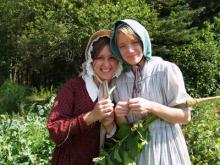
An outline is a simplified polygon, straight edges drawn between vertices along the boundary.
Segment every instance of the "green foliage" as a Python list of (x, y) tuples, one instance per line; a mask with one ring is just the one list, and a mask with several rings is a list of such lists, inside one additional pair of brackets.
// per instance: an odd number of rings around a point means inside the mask
[(3, 58), (2, 60), (0, 56), (0, 76), (1, 74), (0, 79), (0, 87), (2, 85), (7, 78), (9, 74), (9, 67), (5, 60)]
[[(220, 133), (219, 135), (220, 128), (220, 124), (215, 115), (213, 109), (220, 106), (220, 102), (212, 102), (214, 103), (209, 103), (205, 106), (201, 105), (196, 107), (193, 111), (193, 117), (192, 121), (189, 125), (184, 127), (185, 137), (187, 142), (190, 156), (192, 164), (218, 164), (220, 159), (219, 155), (220, 153)], [(135, 124), (126, 125), (122, 125), (116, 135), (115, 143), (111, 144), (107, 149), (102, 149), (98, 158), (94, 158), (94, 163), (103, 165), (108, 164), (124, 164), (126, 165), (131, 164), (135, 164), (134, 158), (141, 152), (144, 146), (150, 139), (148, 128), (149, 124), (157, 118), (154, 116), (149, 116), (148, 118)], [(108, 161), (111, 160), (111, 163)]]
[[(15, 76), (15, 79), (19, 79), (15, 73), (19, 74), (25, 82), (38, 87), (42, 85), (45, 86), (49, 86), (53, 83), (55, 85), (59, 85), (59, 83), (72, 76), (76, 76), (81, 71), (80, 67), (84, 59), (83, 54), (90, 35), (97, 30), (105, 28), (111, 28), (114, 21), (123, 18), (134, 18), (139, 20), (146, 25), (156, 25), (156, 16), (143, 1), (135, 1), (129, 0), (120, 2), (108, 1), (105, 2), (101, 1), (76, 1), (72, 0), (66, 1), (58, 1), (52, 0), (46, 3), (42, 0), (35, 1), (31, 0), (25, 0), (21, 2), (17, 1), (14, 3), (0, 3), (0, 7), (1, 15), (0, 19), (4, 20), (2, 24), (0, 24), (0, 30), (5, 37), (6, 42), (2, 40), (6, 44), (1, 46), (0, 50), (13, 50), (10, 52), (6, 52), (2, 57), (7, 58), (6, 62), (10, 69), (12, 76)], [(7, 37), (9, 33), (13, 35), (8, 39)], [(12, 10), (12, 14), (8, 14), (8, 10)], [(8, 31), (5, 30), (4, 26), (7, 26)], [(16, 31), (14, 25), (18, 26)], [(15, 51), (17, 55), (13, 55)], [(140, 13), (136, 11), (142, 11)]]
[[(199, 2), (194, 2), (182, 0), (174, 0), (165, 1), (157, 0), (153, 1), (139, 0), (138, 1), (128, 0), (119, 1), (115, 0), (77, 1), (73, 0), (61, 1), (51, 0), (46, 2), (43, 0), (26, 0), (13, 2), (4, 0), (0, 2), (0, 55), (0, 75), (1, 73), (0, 84), (10, 74), (13, 79), (20, 83), (27, 84), (40, 88), (40, 86), (48, 87), (52, 85), (57, 86), (68, 78), (78, 75), (81, 70), (81, 64), (84, 60), (84, 51), (90, 35), (97, 30), (105, 28), (111, 29), (114, 22), (119, 19), (130, 18), (135, 19), (144, 25), (149, 32), (152, 41), (153, 51), (153, 55), (160, 56), (167, 60), (177, 63), (183, 72), (189, 92), (194, 96), (213, 95), (218, 88), (220, 73), (215, 72), (219, 69), (219, 49), (220, 45), (219, 38), (219, 23), (218, 6), (214, 1), (210, 4)], [(208, 13), (208, 9), (213, 8), (211, 7), (216, 6), (211, 15), (206, 15), (211, 21), (205, 24), (202, 20), (197, 23), (200, 16)], [(212, 60), (211, 55), (215, 56)], [(210, 58), (206, 60), (205, 56)], [(213, 73), (210, 71), (214, 68)]]
[(45, 104), (42, 104), (42, 100), (40, 104), (38, 100), (37, 102), (31, 104), (30, 106), (26, 106), (24, 110), (23, 111), (24, 115), (26, 113), (34, 113), (38, 115), (43, 117), (47, 117), (49, 115), (50, 111), (55, 99), (55, 95), (52, 96), (48, 99), (50, 100), (43, 100), (43, 103)]
[(157, 1), (149, 1), (149, 2), (158, 14), (157, 19), (158, 17), (158, 22), (156, 28), (153, 29), (151, 37), (153, 41), (153, 54), (159, 56), (160, 56), (168, 60), (172, 59), (172, 57), (175, 57), (175, 53), (173, 51), (174, 48), (180, 48), (184, 45), (186, 44), (190, 44), (191, 40), (199, 35), (199, 32), (197, 31), (197, 27), (192, 26), (192, 24), (194, 20), (201, 11), (201, 9), (196, 9), (192, 10), (188, 4), (183, 0), (167, 1), (155, 0)]
[(49, 114), (54, 101), (56, 96), (56, 93), (52, 86), (50, 89), (51, 90), (41, 87), (40, 90), (38, 90), (35, 88), (32, 89), (32, 93), (28, 97), (27, 96), (25, 101), (20, 107), (20, 114), (25, 116), (26, 114), (30, 113), (34, 113), (38, 115), (43, 117), (47, 117)]
[(205, 164), (203, 165), (214, 164), (219, 165), (220, 159), (220, 124), (215, 115), (214, 110), (216, 107), (220, 107), (220, 102), (216, 102), (216, 103), (205, 104), (199, 105), (201, 106), (196, 107), (194, 111), (192, 111), (192, 119), (191, 123), (184, 127), (184, 131), (185, 137), (187, 140), (187, 144), (192, 164)]
[(147, 144), (150, 139), (149, 130), (148, 132), (148, 127), (150, 123), (157, 119), (156, 117), (152, 115), (151, 117), (151, 115), (146, 119), (144, 120), (134, 124), (125, 124), (121, 126), (116, 134), (114, 139), (113, 139), (115, 143), (109, 145), (107, 149), (101, 149), (101, 151), (99, 157), (93, 159), (93, 161), (97, 164), (101, 164), (103, 165), (108, 164), (112, 164), (136, 165), (135, 158), (142, 150), (145, 144)]
[(158, 28), (152, 33), (153, 41), (153, 54), (162, 57), (167, 60), (171, 61), (175, 63), (179, 66), (182, 71), (184, 76), (187, 89), (190, 94), (195, 97), (201, 96), (205, 96), (214, 95), (219, 88), (220, 72), (219, 73), (220, 68), (219, 64), (220, 62), (219, 49), (220, 45), (219, 38), (219, 22), (217, 17), (213, 23), (204, 23), (199, 27), (195, 26), (195, 22), (198, 18), (200, 14), (204, 11), (204, 8), (193, 8), (183, 0), (169, 1), (165, 1), (158, 0), (154, 1), (148, 1), (158, 13)]
[(220, 59), (220, 46), (219, 42), (220, 41), (216, 42), (216, 38), (212, 32), (211, 33), (212, 28), (207, 23), (207, 28), (201, 31), (200, 37), (192, 40), (192, 44), (188, 45), (181, 49), (177, 47), (175, 51), (176, 55), (177, 56), (173, 57), (173, 58), (183, 71), (187, 87), (192, 96), (207, 96), (214, 95), (219, 88), (220, 72), (219, 73), (220, 65), (219, 63)]
[[(29, 165), (35, 164), (46, 165), (50, 163), (52, 151), (54, 146), (53, 145), (49, 138), (48, 130), (45, 128), (47, 119), (46, 115), (40, 115), (40, 116), (35, 113), (29, 113), (22, 117), (19, 115), (7, 116), (9, 115), (0, 115), (0, 164), (24, 164)], [(45, 104), (45, 106), (39, 107), (39, 111), (43, 111), (47, 110), (51, 108), (51, 103)]]
[(203, 24), (204, 21), (208, 21), (208, 20), (212, 22), (214, 17), (218, 15), (219, 14), (220, 4), (219, 5), (218, 1), (214, 0), (205, 1), (197, 0), (188, 0), (188, 2), (193, 9), (194, 7), (194, 9), (199, 7), (203, 7), (204, 9), (204, 10), (198, 17), (196, 21), (195, 19), (195, 23), (199, 24)]
[(143, 142), (139, 139), (143, 139), (145, 141), (147, 140), (142, 138), (142, 135), (146, 135), (146, 130), (140, 133), (140, 131), (138, 134), (138, 131), (131, 131), (132, 125), (122, 125), (120, 128), (120, 129), (116, 136), (116, 139), (114, 139), (115, 142), (116, 143), (109, 146), (111, 148), (103, 150), (101, 150), (100, 153), (99, 157), (93, 159), (96, 165), (97, 164), (105, 165), (106, 164), (113, 164), (111, 165), (124, 164), (126, 165), (131, 164), (136, 164), (134, 159), (141, 150), (145, 143), (141, 143)]
[(20, 107), (21, 103), (25, 101), (26, 95), (27, 97), (30, 93), (30, 91), (25, 87), (12, 82), (8, 80), (3, 83), (3, 84), (0, 88), (0, 113), (4, 113), (6, 112), (10, 114), (11, 114), (14, 112), (19, 112)]
[(44, 116), (48, 115), (50, 111), (50, 107), (51, 107), (55, 98), (56, 92), (54, 88), (52, 87), (49, 89), (41, 87), (40, 90), (35, 89), (37, 88), (32, 88), (32, 89), (19, 85), (8, 80), (4, 82), (4, 83), (0, 88), (0, 113), (7, 113), (11, 115), (14, 113), (19, 113), (24, 115), (30, 112), (33, 112), (42, 115), (44, 114)]
[(44, 103), (48, 102), (51, 97), (56, 95), (56, 91), (57, 92), (53, 87), (52, 85), (50, 88), (50, 89), (42, 87), (40, 87), (39, 91), (38, 89), (34, 87), (30, 90), (32, 91), (31, 95), (27, 98), (29, 101), (39, 103), (37, 102), (42, 103), (40, 102)]

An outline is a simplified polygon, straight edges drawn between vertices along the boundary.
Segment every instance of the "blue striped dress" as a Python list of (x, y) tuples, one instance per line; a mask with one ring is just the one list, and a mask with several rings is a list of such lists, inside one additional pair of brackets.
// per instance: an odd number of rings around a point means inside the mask
[[(191, 98), (186, 91), (182, 74), (179, 68), (173, 63), (164, 60), (159, 57), (153, 57), (150, 61), (146, 62), (142, 71), (142, 79), (138, 83), (141, 87), (140, 97), (171, 107), (176, 105), (182, 103)], [(150, 124), (149, 128), (150, 134), (150, 142), (146, 144), (140, 155), (136, 159), (138, 165), (187, 165), (191, 164), (186, 144), (181, 128), (180, 124), (177, 123), (175, 124), (167, 122), (161, 119), (157, 119), (157, 120)], [(132, 93), (135, 77), (131, 70), (130, 72), (121, 73), (120, 78), (118, 78), (113, 81), (113, 85), (116, 85), (116, 89), (113, 94), (113, 97), (116, 103), (119, 101), (125, 101), (132, 97)], [(128, 118), (129, 122), (135, 122), (143, 118), (143, 116), (139, 116), (129, 113)], [(188, 111), (191, 109), (189, 108), (183, 110)]]

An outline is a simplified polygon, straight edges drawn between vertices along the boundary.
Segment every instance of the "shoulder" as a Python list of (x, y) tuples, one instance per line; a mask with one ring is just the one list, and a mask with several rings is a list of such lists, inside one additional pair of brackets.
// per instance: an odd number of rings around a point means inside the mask
[(74, 78), (68, 79), (63, 85), (62, 89), (70, 90), (71, 91), (76, 90), (83, 87), (84, 85), (85, 87), (84, 79), (83, 81), (82, 77), (76, 77)]
[(82, 77), (74, 77), (76, 78), (72, 78), (67, 80), (66, 81), (64, 84), (64, 86), (71, 86), (78, 85), (83, 83), (83, 81)]
[(169, 61), (163, 60), (163, 59), (159, 57), (153, 56), (151, 60), (148, 61), (149, 68), (156, 69), (158, 70), (156, 71), (162, 71), (166, 72), (170, 70), (179, 70), (179, 67), (174, 63)]
[(115, 84), (113, 85), (117, 84), (117, 85), (121, 84), (126, 81), (127, 81), (126, 77), (127, 77), (128, 72), (124, 72), (124, 70), (120, 75), (119, 77), (115, 78), (111, 81), (111, 84)]

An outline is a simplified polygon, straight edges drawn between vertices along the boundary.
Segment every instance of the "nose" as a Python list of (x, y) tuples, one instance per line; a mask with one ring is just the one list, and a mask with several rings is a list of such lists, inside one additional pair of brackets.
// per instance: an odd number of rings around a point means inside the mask
[(134, 48), (130, 43), (127, 47), (127, 51), (131, 53), (132, 53), (136, 50)]
[(109, 66), (110, 65), (110, 61), (107, 57), (105, 60), (104, 58), (103, 65), (105, 66)]

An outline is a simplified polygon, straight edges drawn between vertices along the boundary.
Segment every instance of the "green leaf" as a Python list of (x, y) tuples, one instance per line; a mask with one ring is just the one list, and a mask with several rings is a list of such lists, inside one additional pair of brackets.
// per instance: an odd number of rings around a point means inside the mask
[(119, 150), (118, 152), (117, 148), (114, 152), (114, 157), (117, 161), (122, 162), (122, 160), (119, 154)]
[(131, 158), (128, 156), (127, 152), (124, 152), (124, 164), (127, 165), (136, 165), (135, 161)]
[(128, 147), (127, 153), (128, 152), (129, 157), (133, 157), (132, 158), (136, 156), (138, 152), (139, 148), (138, 147), (138, 136), (135, 135), (137, 134), (132, 134), (128, 137), (127, 141)]
[(107, 159), (107, 164), (110, 165), (115, 165), (111, 160), (109, 156)]
[(124, 125), (121, 125), (116, 135), (117, 138), (122, 139), (123, 138), (131, 132), (131, 125), (126, 124), (122, 124)]

